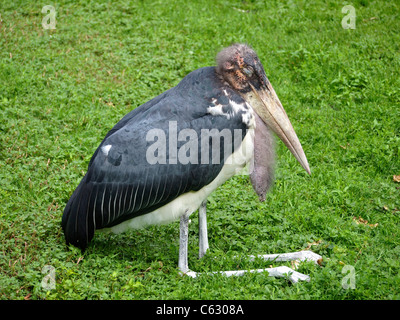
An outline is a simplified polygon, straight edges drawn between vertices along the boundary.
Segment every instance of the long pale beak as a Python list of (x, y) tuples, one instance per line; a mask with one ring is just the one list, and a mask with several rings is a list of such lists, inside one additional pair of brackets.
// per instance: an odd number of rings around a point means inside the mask
[(272, 129), (288, 148), (309, 175), (311, 174), (308, 162), (300, 142), (286, 113), (279, 99), (270, 83), (269, 82), (266, 88), (258, 90), (250, 83), (251, 91), (243, 95), (245, 99), (253, 108), (258, 115), (264, 122), (268, 126)]

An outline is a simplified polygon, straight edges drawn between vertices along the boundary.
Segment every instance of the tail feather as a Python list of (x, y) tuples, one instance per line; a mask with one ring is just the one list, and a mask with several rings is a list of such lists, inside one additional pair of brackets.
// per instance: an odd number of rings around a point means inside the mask
[(92, 186), (86, 183), (86, 178), (83, 178), (81, 182), (72, 195), (65, 208), (62, 219), (62, 227), (67, 245), (71, 244), (83, 250), (85, 250), (89, 242), (90, 242), (94, 235), (95, 228), (92, 214), (93, 210), (93, 203), (94, 201), (91, 196), (93, 194), (93, 190)]

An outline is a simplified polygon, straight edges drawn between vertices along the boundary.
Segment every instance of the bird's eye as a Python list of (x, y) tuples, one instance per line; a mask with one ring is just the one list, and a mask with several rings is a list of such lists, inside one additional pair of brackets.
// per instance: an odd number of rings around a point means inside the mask
[(246, 66), (248, 67), (245, 67), (244, 66), (243, 71), (246, 76), (250, 77), (252, 76), (254, 71), (252, 67), (250, 66)]

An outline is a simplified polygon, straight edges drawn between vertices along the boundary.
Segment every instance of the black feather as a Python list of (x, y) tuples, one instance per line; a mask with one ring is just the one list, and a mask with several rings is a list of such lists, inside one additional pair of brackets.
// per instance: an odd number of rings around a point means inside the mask
[[(214, 67), (205, 67), (197, 70), (189, 74), (176, 86), (134, 110), (121, 119), (108, 133), (90, 160), (87, 172), (67, 203), (62, 220), (62, 226), (67, 243), (85, 249), (93, 237), (96, 229), (111, 227), (138, 216), (154, 211), (187, 192), (199, 190), (214, 180), (221, 170), (226, 159), (238, 146), (230, 145), (230, 154), (223, 154), (223, 146), (218, 150), (209, 150), (209, 164), (201, 163), (200, 142), (197, 163), (178, 164), (168, 164), (172, 160), (167, 149), (166, 156), (167, 165), (150, 164), (146, 158), (146, 151), (152, 142), (146, 141), (146, 134), (152, 129), (160, 129), (165, 132), (167, 147), (169, 143), (169, 133), (171, 120), (176, 122), (178, 132), (183, 129), (193, 129), (200, 138), (202, 129), (229, 129), (233, 135), (234, 129), (242, 129), (244, 139), (247, 128), (240, 113), (232, 114), (230, 118), (223, 115), (213, 115), (208, 112), (210, 101), (216, 100), (218, 104), (225, 105), (225, 109), (229, 109), (229, 101), (226, 96), (226, 92), (232, 101), (243, 102), (242, 98), (228, 87), (217, 75)], [(220, 163), (212, 163), (212, 155), (215, 151), (220, 152)], [(108, 153), (103, 151), (102, 146), (110, 146)], [(180, 141), (177, 145), (178, 150), (185, 142)]]

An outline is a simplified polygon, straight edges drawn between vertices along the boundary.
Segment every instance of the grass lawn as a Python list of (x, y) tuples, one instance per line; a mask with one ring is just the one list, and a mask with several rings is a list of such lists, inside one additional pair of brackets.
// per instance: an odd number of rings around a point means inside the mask
[[(400, 173), (400, 3), (396, 1), (352, 1), (356, 14), (356, 29), (344, 29), (342, 25), (344, 1), (299, 1), (284, 3), (277, 1), (61, 1), (52, 4), (56, 7), (56, 30), (44, 29), (42, 25), (44, 2), (0, 1), (0, 299), (400, 299), (400, 183), (396, 178)], [(322, 267), (307, 262), (300, 265), (299, 271), (311, 275), (311, 281), (293, 285), (285, 279), (276, 279), (263, 274), (248, 274), (242, 277), (202, 276), (195, 279), (180, 276), (177, 268), (179, 237), (179, 222), (118, 235), (97, 234), (85, 253), (66, 247), (60, 224), (64, 206), (85, 172), (91, 156), (109, 129), (128, 112), (176, 84), (192, 70), (214, 64), (216, 52), (234, 42), (247, 42), (256, 50), (276, 91), (296, 130), (310, 164), (312, 175), (308, 176), (281, 141), (277, 145), (276, 183), (263, 204), (259, 202), (247, 176), (235, 176), (216, 191), (208, 200), (208, 215), (210, 250), (203, 260), (198, 259), (198, 230), (197, 213), (193, 214), (189, 237), (189, 267), (195, 271), (211, 271), (262, 268), (270, 266), (260, 261), (247, 262), (244, 255), (298, 251), (308, 248), (323, 256)], [(52, 266), (55, 277), (55, 288), (46, 290), (42, 286), (46, 264)], [(353, 276), (355, 288), (343, 286), (347, 276)], [(355, 273), (345, 273), (344, 266), (350, 266)]]

